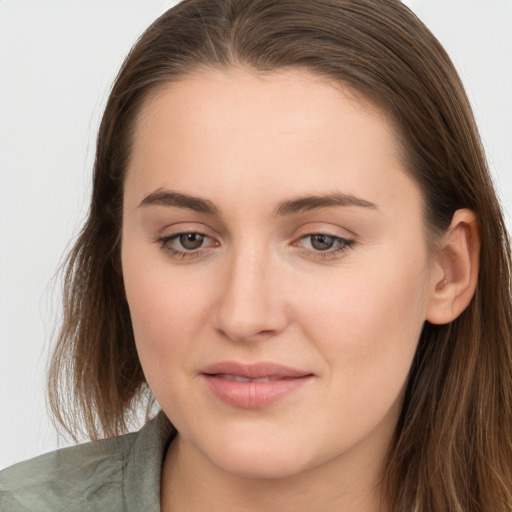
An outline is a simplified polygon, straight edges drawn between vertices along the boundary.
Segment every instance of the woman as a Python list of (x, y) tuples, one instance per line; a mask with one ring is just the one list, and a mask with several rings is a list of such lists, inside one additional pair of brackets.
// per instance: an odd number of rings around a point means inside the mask
[[(157, 20), (138, 41), (122, 67), (108, 101), (98, 138), (91, 213), (68, 262), (64, 322), (50, 372), (50, 398), (57, 418), (73, 433), (82, 421), (92, 439), (111, 438), (49, 454), (11, 468), (0, 475), (1, 510), (172, 510), (511, 511), (512, 459), (510, 447), (512, 314), (509, 240), (488, 172), (470, 107), (453, 66), (438, 42), (413, 14), (396, 0), (186, 0)], [(162, 411), (138, 433), (119, 437), (137, 404), (154, 396)], [(66, 402), (65, 382), (72, 386), (71, 403)]]

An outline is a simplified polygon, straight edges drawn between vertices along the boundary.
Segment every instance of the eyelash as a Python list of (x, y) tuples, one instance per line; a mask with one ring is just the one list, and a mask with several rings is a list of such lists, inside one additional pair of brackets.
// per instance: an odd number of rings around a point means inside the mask
[(310, 239), (315, 236), (324, 236), (333, 240), (333, 247), (323, 251), (321, 250), (309, 249), (302, 247), (302, 252), (308, 256), (325, 260), (334, 259), (342, 254), (354, 246), (355, 242), (356, 241), (333, 235), (326, 233), (316, 232), (303, 235), (299, 240), (301, 241), (309, 238)]
[[(304, 247), (301, 248), (303, 253), (307, 256), (326, 260), (335, 258), (345, 252), (349, 249), (354, 247), (356, 241), (337, 236), (319, 232), (305, 234), (298, 239), (301, 241), (316, 236), (324, 236), (332, 239), (334, 243), (333, 247), (325, 250), (308, 249)], [(157, 238), (155, 241), (160, 244), (161, 248), (172, 257), (178, 259), (193, 259), (201, 257), (206, 250), (201, 247), (196, 250), (182, 250), (176, 249), (169, 244), (176, 240), (181, 236), (191, 234), (204, 236), (206, 240), (211, 238), (203, 232), (191, 231), (189, 232), (183, 232), (168, 236)], [(294, 242), (292, 245), (296, 246), (298, 242)]]
[(161, 237), (156, 240), (160, 245), (163, 250), (168, 253), (174, 258), (179, 259), (192, 259), (200, 257), (203, 255), (204, 250), (202, 247), (197, 250), (188, 250), (184, 249), (182, 250), (176, 249), (169, 244), (176, 240), (181, 236), (190, 234), (199, 235), (203, 236), (205, 239), (209, 239), (210, 237), (204, 233), (196, 231), (190, 231), (188, 232), (183, 232), (179, 233), (169, 236)]

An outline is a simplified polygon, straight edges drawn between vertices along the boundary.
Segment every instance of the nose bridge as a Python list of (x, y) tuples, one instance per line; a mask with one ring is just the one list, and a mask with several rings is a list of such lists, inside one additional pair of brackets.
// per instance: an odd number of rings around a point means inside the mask
[(226, 263), (226, 267), (223, 276), (224, 280), (217, 308), (217, 328), (232, 340), (242, 341), (278, 333), (286, 324), (286, 316), (283, 305), (276, 290), (278, 268), (266, 248), (249, 243), (240, 243), (233, 250), (231, 256)]

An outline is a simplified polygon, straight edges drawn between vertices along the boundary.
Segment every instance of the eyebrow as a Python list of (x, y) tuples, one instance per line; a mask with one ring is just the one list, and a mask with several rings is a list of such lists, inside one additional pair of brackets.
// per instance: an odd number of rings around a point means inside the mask
[[(350, 206), (354, 206), (378, 210), (377, 205), (354, 195), (342, 193), (334, 193), (330, 194), (306, 196), (286, 201), (280, 203), (275, 210), (275, 216), (287, 216), (327, 207), (338, 206), (346, 207)], [(221, 212), (215, 204), (208, 200), (198, 197), (173, 191), (168, 191), (159, 189), (150, 194), (141, 201), (139, 207), (146, 206), (159, 206), (183, 208), (189, 209), (197, 212), (211, 215), (220, 216)]]
[(201, 213), (220, 216), (220, 211), (211, 201), (185, 194), (172, 191), (158, 190), (150, 194), (142, 200), (139, 206), (162, 206), (184, 208), (192, 210)]
[(307, 196), (287, 201), (280, 203), (275, 211), (276, 216), (284, 216), (296, 214), (317, 209), (335, 206), (341, 206), (343, 207), (354, 206), (378, 210), (377, 205), (354, 195), (342, 193), (332, 193), (333, 194)]

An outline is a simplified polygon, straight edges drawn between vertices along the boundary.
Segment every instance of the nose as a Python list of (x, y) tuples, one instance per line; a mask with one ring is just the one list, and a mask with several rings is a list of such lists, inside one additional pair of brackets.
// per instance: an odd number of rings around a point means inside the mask
[(239, 251), (226, 263), (226, 267), (223, 273), (223, 283), (221, 287), (215, 314), (215, 327), (223, 336), (237, 342), (252, 341), (269, 338), (278, 334), (285, 329), (289, 321), (281, 285), (281, 274), (277, 265), (271, 263), (271, 258), (262, 251), (256, 251), (250, 250)]

